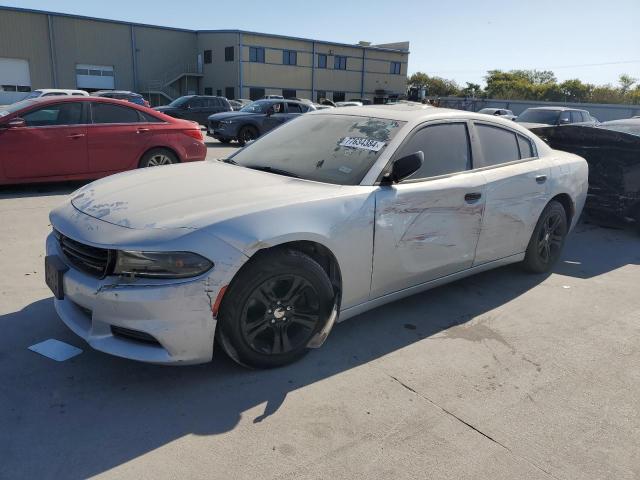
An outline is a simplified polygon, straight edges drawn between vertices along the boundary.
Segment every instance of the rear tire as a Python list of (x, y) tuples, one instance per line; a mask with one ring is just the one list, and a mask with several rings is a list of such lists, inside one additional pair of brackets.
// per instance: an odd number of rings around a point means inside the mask
[(237, 140), (240, 146), (244, 146), (248, 142), (255, 139), (259, 136), (258, 132), (255, 127), (249, 126), (245, 126), (240, 129)]
[(568, 230), (568, 225), (566, 212), (562, 204), (556, 201), (551, 201), (545, 208), (539, 218), (528, 245), (523, 263), (523, 267), (528, 271), (534, 273), (546, 273), (550, 271), (561, 256), (562, 251)]
[(159, 166), (172, 164), (179, 163), (179, 161), (175, 154), (169, 150), (161, 148), (157, 148), (148, 151), (144, 154), (139, 163), (139, 168), (143, 168)]
[(231, 284), (223, 299), (219, 315), (220, 333), (233, 350), (232, 357), (241, 364), (258, 368), (273, 368), (291, 363), (308, 353), (307, 344), (324, 325), (331, 314), (334, 303), (334, 294), (331, 282), (322, 267), (306, 254), (293, 250), (277, 249), (262, 253), (243, 268)]

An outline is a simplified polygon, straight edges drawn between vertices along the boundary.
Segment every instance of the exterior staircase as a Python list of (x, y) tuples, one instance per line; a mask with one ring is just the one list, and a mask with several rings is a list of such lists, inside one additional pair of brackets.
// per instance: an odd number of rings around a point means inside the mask
[(183, 83), (185, 79), (203, 77), (202, 66), (200, 63), (187, 63), (176, 65), (169, 69), (164, 71), (154, 79), (147, 82), (141, 92), (152, 104), (158, 102), (151, 102), (152, 98), (164, 99), (168, 103), (179, 97), (188, 94), (187, 89)]

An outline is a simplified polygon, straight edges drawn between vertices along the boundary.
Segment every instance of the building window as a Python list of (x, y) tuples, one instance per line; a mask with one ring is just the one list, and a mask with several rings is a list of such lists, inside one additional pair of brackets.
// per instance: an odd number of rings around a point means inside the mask
[(286, 65), (297, 65), (297, 52), (295, 51), (287, 50), (283, 50), (283, 64)]
[(333, 94), (333, 102), (340, 102), (345, 101), (345, 92), (338, 92), (334, 91)]
[(400, 75), (401, 73), (401, 62), (390, 62), (390, 73)]
[(265, 49), (262, 47), (250, 47), (250, 62), (254, 62), (263, 63), (265, 62)]
[(233, 87), (226, 87), (225, 90), (225, 97), (230, 100), (236, 99), (235, 98), (235, 88)]
[(250, 100), (254, 101), (263, 98), (265, 95), (265, 89), (263, 88), (250, 88)]
[(232, 46), (225, 48), (225, 61), (234, 61), (234, 47)]
[(222, 94), (222, 90), (221, 89), (217, 89), (216, 91), (216, 95), (219, 96), (223, 95)]
[(318, 54), (318, 57), (317, 68), (327, 69), (327, 55), (325, 54)]
[(335, 56), (334, 59), (334, 69), (342, 70), (346, 70), (347, 61), (347, 57), (343, 56)]
[(327, 98), (327, 92), (325, 91), (319, 90), (316, 92), (317, 96), (317, 100), (315, 100), (319, 103)]
[(283, 89), (282, 91), (282, 95), (285, 99), (296, 98), (297, 96), (297, 91), (293, 89)]
[(204, 64), (211, 64), (212, 62), (212, 50), (204, 50)]
[(213, 94), (213, 90), (212, 87), (205, 87), (204, 90), (204, 95), (211, 95)]

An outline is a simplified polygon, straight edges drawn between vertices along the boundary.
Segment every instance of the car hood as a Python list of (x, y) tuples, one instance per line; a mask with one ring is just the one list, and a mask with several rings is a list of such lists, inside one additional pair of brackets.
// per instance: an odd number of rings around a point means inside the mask
[(230, 112), (225, 112), (213, 114), (208, 117), (209, 120), (219, 121), (223, 120), (227, 120), (237, 118), (244, 118), (252, 116), (259, 116), (265, 114), (248, 112), (234, 111), (228, 111)]
[(153, 109), (160, 112), (169, 112), (178, 110), (178, 108), (170, 106), (157, 106), (159, 107), (154, 107)]
[(155, 167), (117, 174), (89, 184), (73, 194), (71, 202), (76, 209), (90, 216), (119, 226), (136, 229), (149, 228), (201, 228), (233, 218), (289, 205), (293, 203), (307, 202), (339, 195), (346, 187), (303, 180), (249, 169), (216, 161), (204, 161), (169, 166)]

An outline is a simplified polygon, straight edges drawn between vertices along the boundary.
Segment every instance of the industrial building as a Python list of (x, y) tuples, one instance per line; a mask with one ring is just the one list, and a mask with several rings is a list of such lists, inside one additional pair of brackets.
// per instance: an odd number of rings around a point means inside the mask
[(405, 93), (410, 42), (374, 45), (368, 42), (348, 44), (237, 30), (188, 30), (9, 7), (0, 7), (0, 104), (18, 100), (36, 88), (76, 88), (91, 91), (102, 89), (116, 89), (136, 91), (143, 94), (155, 104), (165, 103), (182, 95), (199, 93), (225, 96), (230, 99), (243, 98), (255, 99), (272, 94), (316, 100), (324, 98), (336, 101), (363, 98), (379, 103)]

